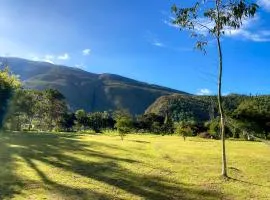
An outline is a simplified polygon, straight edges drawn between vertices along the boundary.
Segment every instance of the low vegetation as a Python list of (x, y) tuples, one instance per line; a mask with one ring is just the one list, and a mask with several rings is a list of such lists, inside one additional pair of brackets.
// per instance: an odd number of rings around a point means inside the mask
[(0, 199), (93, 199), (161, 199), (240, 199), (270, 199), (269, 171), (270, 161), (269, 155), (270, 149), (266, 144), (258, 142), (234, 141), (228, 141), (229, 173), (230, 178), (226, 180), (219, 178), (220, 158), (220, 142), (215, 140), (207, 140), (191, 137), (187, 137), (185, 142), (180, 136), (137, 135), (129, 134), (123, 143), (113, 132), (109, 135), (82, 135), (67, 133), (57, 134), (18, 133), (3, 133), (0, 138)]

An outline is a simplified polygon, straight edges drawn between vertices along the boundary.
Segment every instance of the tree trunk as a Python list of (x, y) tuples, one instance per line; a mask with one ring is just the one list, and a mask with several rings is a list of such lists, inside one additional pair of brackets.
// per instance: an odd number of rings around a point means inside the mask
[(51, 115), (49, 127), (50, 132), (54, 131), (53, 130), (53, 119)]
[(28, 124), (29, 122), (28, 127), (28, 131), (30, 131), (32, 127), (32, 118), (30, 118)]
[(219, 64), (219, 68), (218, 87), (218, 102), (220, 117), (220, 131), (222, 146), (222, 176), (224, 177), (228, 177), (227, 172), (227, 164), (226, 155), (225, 136), (225, 125), (224, 116), (224, 112), (222, 104), (222, 82), (223, 64), (222, 50), (221, 47), (220, 39), (218, 36), (217, 40), (218, 46)]

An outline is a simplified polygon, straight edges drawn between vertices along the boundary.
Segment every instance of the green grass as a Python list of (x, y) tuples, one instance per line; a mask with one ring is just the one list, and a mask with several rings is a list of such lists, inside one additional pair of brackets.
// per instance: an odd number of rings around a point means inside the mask
[(220, 141), (206, 140), (195, 138), (188, 138), (185, 143), (183, 139), (175, 136), (128, 135), (123, 142), (117, 136), (101, 136), (62, 134), (57, 135), (49, 134), (18, 133), (16, 134), (1, 134), (0, 139), (0, 199), (94, 199), (159, 199), (163, 200), (170, 199), (263, 199), (270, 199), (270, 147), (263, 143), (238, 141), (228, 141), (228, 161), (230, 180), (223, 180), (220, 176)]

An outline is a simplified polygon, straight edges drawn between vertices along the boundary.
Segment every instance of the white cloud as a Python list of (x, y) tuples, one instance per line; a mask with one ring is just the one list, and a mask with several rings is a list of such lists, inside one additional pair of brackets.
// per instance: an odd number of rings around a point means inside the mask
[[(243, 22), (242, 27), (239, 29), (234, 29), (229, 27), (225, 29), (225, 36), (228, 37), (242, 39), (249, 40), (255, 42), (269, 42), (270, 40), (270, 30), (254, 30), (254, 24), (258, 24), (259, 19), (261, 18), (257, 15), (253, 18), (244, 19)], [(206, 36), (208, 35), (208, 29), (201, 26), (197, 24), (194, 28), (197, 33)], [(211, 29), (214, 25), (214, 23), (210, 21), (205, 18), (199, 18), (199, 23), (205, 25)], [(171, 23), (170, 21), (166, 20), (162, 21), (167, 25), (179, 29), (179, 26)], [(270, 9), (270, 0), (262, 0), (260, 1), (264, 2), (265, 8), (268, 4), (269, 6), (269, 11)], [(173, 20), (172, 16), (171, 18), (170, 16), (170, 20)]]
[(47, 62), (52, 64), (56, 64), (51, 60), (46, 59), (42, 61)]
[(259, 6), (260, 6), (267, 10), (268, 11), (270, 11), (270, 0), (258, 0), (258, 2), (257, 2)]
[(197, 95), (211, 95), (212, 93), (212, 91), (208, 89), (204, 88), (206, 89), (200, 89), (198, 93), (197, 91)]
[(47, 62), (53, 64), (58, 63), (55, 61), (60, 60), (66, 60), (70, 59), (69, 54), (67, 53), (62, 54), (64, 55), (57, 55), (59, 56), (50, 54), (44, 55), (38, 55), (40, 56), (35, 55), (31, 55), (30, 58), (31, 60), (36, 61)]
[(148, 43), (154, 46), (159, 47), (165, 47), (166, 45), (160, 41), (159, 37), (157, 36), (158, 35), (150, 31), (147, 31), (145, 37)]
[(222, 96), (227, 96), (231, 93), (229, 92), (226, 92), (222, 93)]
[(253, 32), (243, 29), (242, 29), (235, 31), (235, 33), (231, 36), (236, 36), (241, 37), (245, 39), (250, 40), (256, 42), (269, 42), (270, 40), (270, 34), (268, 32), (270, 31), (261, 31)]
[[(194, 27), (195, 31), (199, 34), (205, 35), (205, 37), (208, 33), (208, 29), (199, 25), (195, 25)], [(203, 24), (208, 26), (206, 27), (212, 28), (214, 27), (214, 23), (210, 21), (206, 18), (198, 18), (198, 23)], [(175, 18), (173, 17), (169, 17), (169, 20), (163, 20), (163, 23), (171, 27), (178, 29), (182, 26), (175, 24), (172, 23), (172, 22)]]
[(55, 58), (55, 56), (51, 55), (45, 55), (44, 57), (44, 61), (49, 63), (54, 64), (54, 61), (53, 61)]
[(166, 46), (162, 43), (158, 41), (155, 41), (151, 44), (158, 47), (163, 47)]
[(172, 23), (171, 21), (175, 18), (170, 17), (170, 21), (168, 20), (163, 20), (163, 23), (171, 27), (175, 28), (179, 28), (180, 26)]
[(85, 69), (87, 67), (83, 64), (76, 64), (75, 66), (76, 68)]
[(50, 60), (56, 59), (55, 58), (55, 56), (53, 55), (45, 55), (45, 59)]
[(57, 57), (57, 59), (62, 60), (66, 60), (70, 59), (70, 58), (68, 53), (64, 53), (64, 54)]
[(242, 27), (239, 29), (229, 29), (225, 30), (225, 33), (227, 37), (236, 37), (244, 39), (249, 40), (256, 42), (269, 42), (270, 40), (270, 30), (256, 30), (256, 31), (252, 29), (252, 26), (257, 23), (260, 19), (259, 16), (256, 16), (255, 18), (249, 19), (244, 20), (243, 23)]
[(40, 61), (40, 58), (36, 56), (32, 56), (30, 59), (34, 61)]
[(42, 62), (47, 62), (53, 64), (54, 64), (53, 60), (51, 59), (54, 59), (50, 56), (47, 56), (47, 55), (43, 57), (33, 56), (30, 57), (30, 60)]
[(90, 54), (91, 50), (89, 49), (84, 49), (82, 52), (83, 55), (86, 56)]

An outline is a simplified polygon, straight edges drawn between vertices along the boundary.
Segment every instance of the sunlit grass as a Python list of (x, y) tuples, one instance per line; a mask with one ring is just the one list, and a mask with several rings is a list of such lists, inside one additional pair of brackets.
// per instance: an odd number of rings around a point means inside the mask
[(220, 176), (220, 141), (189, 138), (184, 142), (181, 137), (173, 136), (139, 135), (129, 135), (122, 141), (116, 134), (104, 135), (84, 135), (62, 134), (55, 135), (49, 134), (36, 134), (18, 133), (13, 135), (5, 134), (1, 135), (0, 144), (0, 199), (133, 199), (266, 199), (270, 199), (270, 147), (263, 143), (238, 141), (228, 141), (228, 161), (230, 180), (223, 180)]

